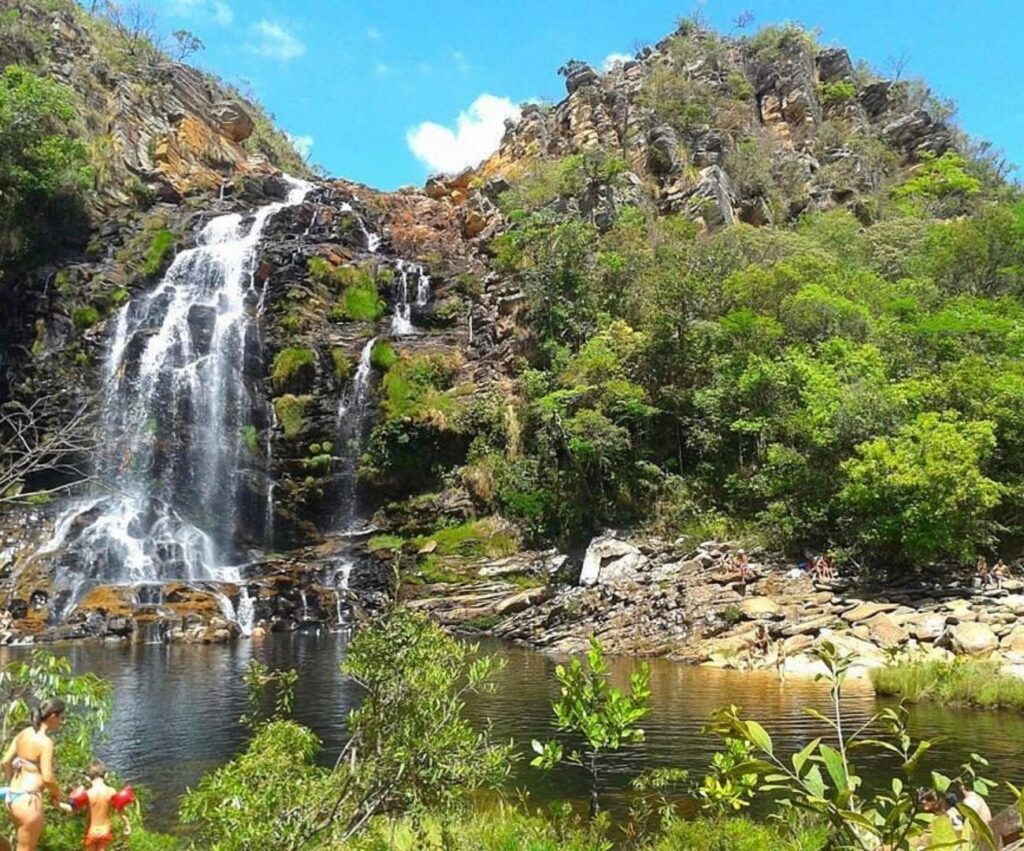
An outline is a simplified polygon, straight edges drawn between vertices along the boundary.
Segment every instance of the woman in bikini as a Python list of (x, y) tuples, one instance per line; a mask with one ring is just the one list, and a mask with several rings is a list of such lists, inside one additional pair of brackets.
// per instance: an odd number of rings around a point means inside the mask
[(5, 805), (16, 832), (16, 851), (35, 851), (44, 826), (43, 793), (48, 791), (54, 807), (60, 804), (60, 789), (55, 775), (54, 758), (54, 744), (50, 735), (59, 725), (66, 706), (59, 700), (47, 700), (40, 705), (33, 715), (33, 726), (24, 729), (16, 735), (3, 757), (2, 766), (8, 782)]

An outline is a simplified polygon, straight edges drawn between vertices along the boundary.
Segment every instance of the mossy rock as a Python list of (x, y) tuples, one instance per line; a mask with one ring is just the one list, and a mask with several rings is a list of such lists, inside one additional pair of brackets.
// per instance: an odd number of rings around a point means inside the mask
[(307, 426), (306, 410), (313, 398), (307, 395), (298, 396), (291, 394), (286, 394), (274, 399), (274, 408), (278, 423), (282, 430), (285, 438), (289, 440), (294, 440), (298, 438)]
[(271, 381), (275, 391), (281, 393), (303, 393), (311, 388), (316, 378), (316, 355), (311, 349), (302, 347), (289, 347), (278, 352), (274, 359), (271, 372)]
[(336, 347), (331, 350), (331, 356), (334, 368), (336, 378), (340, 381), (344, 381), (351, 377), (353, 371), (352, 360), (347, 354), (344, 349)]

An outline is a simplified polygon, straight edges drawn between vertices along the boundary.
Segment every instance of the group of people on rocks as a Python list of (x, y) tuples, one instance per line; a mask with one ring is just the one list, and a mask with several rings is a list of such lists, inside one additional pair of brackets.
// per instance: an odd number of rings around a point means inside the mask
[[(60, 725), (66, 709), (62, 701), (55, 699), (42, 702), (33, 714), (32, 723), (16, 734), (4, 754), (1, 764), (8, 784), (2, 791), (3, 802), (15, 833), (15, 851), (36, 851), (45, 823), (43, 799), (48, 796), (53, 806), (67, 813), (84, 811), (87, 815), (84, 843), (85, 851), (105, 851), (115, 838), (112, 817), (114, 811), (120, 813), (136, 799), (129, 785), (118, 791), (107, 783), (108, 771), (101, 761), (94, 761), (86, 771), (89, 787), (80, 787), (71, 792), (64, 802), (57, 779), (52, 735)], [(131, 833), (131, 822), (122, 814), (123, 831), (126, 836)], [(0, 849), (10, 851), (10, 846), (0, 838)]]
[(1000, 590), (1004, 582), (1012, 576), (1011, 568), (1000, 558), (991, 567), (984, 556), (980, 556), (976, 562), (975, 571), (975, 584), (983, 588), (995, 587)]

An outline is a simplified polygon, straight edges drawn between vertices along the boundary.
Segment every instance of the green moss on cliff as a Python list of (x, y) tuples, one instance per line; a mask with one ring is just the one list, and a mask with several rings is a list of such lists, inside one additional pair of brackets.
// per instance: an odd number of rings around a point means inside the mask
[(316, 355), (311, 349), (299, 347), (289, 347), (278, 352), (274, 359), (271, 372), (271, 381), (275, 390), (280, 391), (291, 388), (297, 384), (309, 385), (315, 372)]
[(307, 407), (313, 399), (309, 395), (298, 396), (291, 394), (286, 394), (274, 399), (274, 408), (277, 419), (286, 439), (294, 440), (302, 433), (306, 426), (307, 422), (305, 414)]

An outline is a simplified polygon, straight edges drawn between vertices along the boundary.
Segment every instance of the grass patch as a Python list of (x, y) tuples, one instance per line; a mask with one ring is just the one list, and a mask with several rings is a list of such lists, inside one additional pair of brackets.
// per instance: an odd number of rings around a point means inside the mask
[(913, 702), (930, 701), (967, 704), (983, 708), (1009, 708), (1024, 710), (1024, 679), (1001, 672), (997, 662), (958, 658), (951, 662), (939, 661), (911, 661), (871, 670), (871, 680), (877, 694), (881, 696), (893, 696)]
[(75, 326), (80, 330), (86, 330), (99, 322), (101, 318), (99, 311), (92, 305), (76, 308), (72, 313), (72, 320)]
[(336, 347), (331, 350), (331, 357), (336, 378), (342, 381), (348, 379), (352, 373), (352, 362), (344, 350), (344, 349)]
[(387, 371), (399, 360), (398, 355), (393, 345), (387, 341), (380, 340), (375, 343), (371, 352), (371, 365), (382, 371)]
[(280, 392), (290, 388), (293, 384), (300, 383), (306, 385), (310, 383), (315, 373), (315, 355), (313, 351), (307, 348), (295, 347), (289, 347), (278, 352), (274, 359), (271, 374), (271, 381), (274, 389)]
[(436, 545), (432, 555), (441, 556), (487, 557), (496, 558), (511, 555), (518, 550), (519, 542), (506, 526), (493, 518), (485, 518), (439, 529), (432, 534), (414, 538), (413, 543), (420, 549), (433, 540)]
[(341, 320), (364, 321), (372, 322), (380, 318), (383, 314), (386, 304), (379, 294), (377, 282), (370, 272), (361, 267), (344, 267), (334, 272), (334, 280), (343, 287), (340, 300), (332, 310), (332, 318)]
[(395, 361), (384, 377), (382, 407), (387, 418), (394, 420), (406, 418), (435, 423), (444, 428), (450, 418), (458, 412), (460, 404), (458, 389), (451, 386), (459, 365), (455, 358), (437, 354), (403, 357)]
[(294, 439), (300, 435), (307, 423), (305, 415), (306, 408), (312, 398), (308, 396), (296, 396), (289, 393), (274, 399), (274, 408), (277, 420), (283, 431), (284, 435), (287, 439)]
[(156, 232), (148, 249), (145, 254), (139, 271), (144, 278), (152, 278), (163, 272), (167, 265), (174, 246), (174, 234), (166, 228)]
[(398, 536), (389, 534), (379, 534), (371, 537), (368, 542), (368, 548), (375, 552), (385, 550), (400, 550), (404, 544), (404, 539)]

